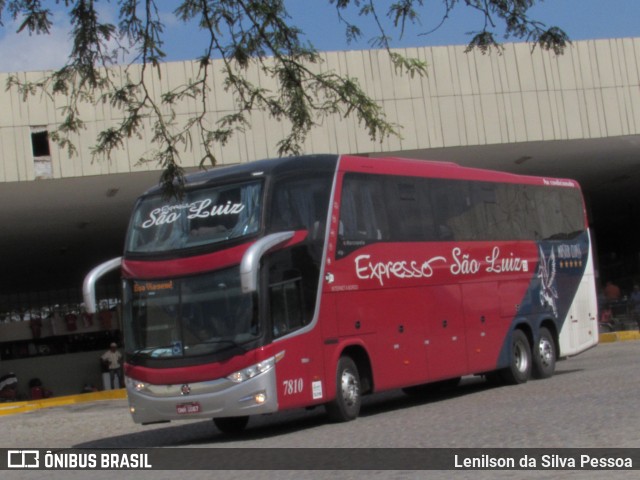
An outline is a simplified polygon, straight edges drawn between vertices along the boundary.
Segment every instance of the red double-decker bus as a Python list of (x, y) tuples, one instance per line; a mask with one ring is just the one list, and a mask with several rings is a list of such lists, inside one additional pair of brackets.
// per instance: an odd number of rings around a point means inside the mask
[(87, 276), (84, 287), (87, 306), (93, 308), (95, 281), (109, 269), (121, 268), (123, 288), (122, 314), (125, 343), (125, 377), (133, 420), (142, 424), (183, 419), (212, 418), (223, 432), (244, 429), (250, 416), (324, 404), (331, 418), (340, 422), (357, 418), (364, 394), (398, 388), (415, 393), (429, 386), (456, 383), (463, 375), (482, 374), (513, 383), (552, 376), (558, 359), (576, 354), (598, 344), (597, 310), (590, 236), (580, 187), (572, 180), (530, 177), (462, 167), (449, 163), (388, 158), (319, 155), (267, 160), (216, 169), (189, 176), (181, 199), (167, 199), (157, 187), (140, 196), (132, 215), (123, 256), (97, 267)]

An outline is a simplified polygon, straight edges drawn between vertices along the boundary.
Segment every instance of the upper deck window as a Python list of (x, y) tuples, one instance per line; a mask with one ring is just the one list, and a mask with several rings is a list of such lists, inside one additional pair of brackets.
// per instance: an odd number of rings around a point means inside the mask
[(571, 238), (586, 228), (581, 194), (577, 188), (436, 178), (406, 177), (402, 176), (346, 173), (342, 189), (337, 257), (340, 258), (369, 243), (382, 242), (487, 241), (555, 240)]
[(144, 253), (173, 251), (228, 241), (257, 233), (260, 227), (262, 200), (262, 181), (211, 187), (186, 191), (181, 200), (168, 200), (160, 195), (143, 198), (136, 207), (130, 224), (126, 250), (131, 253)]

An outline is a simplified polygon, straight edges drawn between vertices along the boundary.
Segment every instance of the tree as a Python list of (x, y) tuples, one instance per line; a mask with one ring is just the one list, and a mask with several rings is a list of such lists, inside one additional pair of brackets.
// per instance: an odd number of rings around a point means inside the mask
[[(47, 74), (39, 82), (21, 82), (15, 74), (9, 77), (6, 88), (16, 88), (25, 96), (43, 92), (51, 97), (62, 95), (66, 97), (63, 120), (50, 137), (72, 155), (77, 152), (71, 138), (84, 128), (79, 106), (84, 102), (107, 102), (124, 113), (119, 123), (100, 132), (92, 152), (95, 157), (110, 157), (130, 137), (141, 134), (144, 122), (152, 122), (153, 144), (158, 148), (150, 155), (162, 168), (161, 182), (167, 194), (179, 195), (184, 180), (179, 147), (197, 141), (203, 145), (205, 154), (200, 166), (217, 164), (212, 146), (227, 143), (234, 133), (250, 127), (248, 117), (254, 109), (264, 109), (273, 119), (290, 123), (289, 133), (278, 143), (279, 155), (298, 154), (307, 134), (323, 115), (355, 116), (374, 140), (397, 134), (399, 127), (388, 122), (381, 108), (363, 90), (355, 79), (317, 69), (320, 57), (313, 46), (305, 42), (303, 32), (291, 23), (284, 0), (181, 0), (175, 2), (174, 14), (180, 21), (193, 24), (208, 34), (204, 52), (197, 61), (199, 67), (197, 77), (156, 97), (148, 90), (151, 76), (160, 74), (160, 65), (165, 57), (163, 50), (163, 25), (156, 0), (119, 0), (118, 25), (103, 21), (97, 9), (98, 0), (55, 0), (66, 7), (72, 31), (73, 44), (66, 66)], [(500, 24), (506, 37), (524, 40), (561, 54), (568, 41), (567, 35), (557, 27), (548, 28), (539, 21), (529, 19), (528, 12), (537, 0), (441, 0), (444, 7), (440, 24), (444, 23), (455, 7), (467, 7), (478, 11), (481, 25), (468, 45), (468, 49), (500, 48), (495, 31)], [(337, 17), (344, 26), (347, 41), (362, 38), (361, 23), (372, 22), (379, 33), (369, 40), (372, 46), (387, 50), (396, 69), (410, 75), (425, 75), (428, 67), (419, 60), (405, 57), (392, 50), (390, 31), (402, 35), (408, 22), (417, 23), (429, 10), (422, 0), (326, 0), (335, 7)], [(17, 33), (49, 34), (52, 24), (52, 0), (0, 0), (0, 27), (8, 16), (21, 22)], [(236, 110), (212, 122), (205, 106), (210, 95), (213, 58), (222, 60), (225, 90), (235, 99)], [(194, 98), (201, 107), (185, 121), (177, 121), (174, 107), (186, 98)], [(270, 91), (249, 80), (247, 73), (251, 66), (277, 81), (278, 91)], [(110, 70), (125, 51), (130, 53), (124, 79)], [(198, 132), (199, 139), (192, 139), (194, 130)], [(356, 16), (358, 24), (346, 19)]]

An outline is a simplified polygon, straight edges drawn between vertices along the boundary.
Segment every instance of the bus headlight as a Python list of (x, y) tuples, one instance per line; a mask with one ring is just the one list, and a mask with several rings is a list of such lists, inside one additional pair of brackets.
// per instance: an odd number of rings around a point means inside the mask
[(276, 360), (274, 356), (270, 358), (251, 366), (233, 373), (227, 377), (230, 380), (235, 383), (240, 383), (250, 379), (258, 375), (268, 371), (274, 367)]
[(136, 391), (139, 392), (146, 390), (146, 384), (143, 382), (134, 379), (129, 377), (125, 377), (125, 383), (127, 387), (128, 388)]

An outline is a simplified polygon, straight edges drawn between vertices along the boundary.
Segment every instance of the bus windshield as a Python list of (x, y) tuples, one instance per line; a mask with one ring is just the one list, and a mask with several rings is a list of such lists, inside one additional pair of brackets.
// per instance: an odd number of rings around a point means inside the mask
[(125, 319), (125, 342), (128, 354), (145, 358), (190, 357), (210, 354), (231, 348), (239, 347), (259, 337), (260, 329), (251, 294), (241, 293), (238, 266), (213, 273), (177, 279), (144, 281), (134, 280), (126, 281), (123, 308), (123, 315)]
[(130, 253), (147, 253), (173, 251), (228, 241), (257, 233), (260, 227), (260, 213), (262, 205), (262, 181), (253, 181), (249, 182), (190, 190), (186, 190), (181, 200), (167, 199), (160, 194), (143, 198), (137, 205), (133, 214), (125, 249)]

